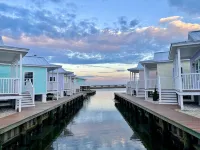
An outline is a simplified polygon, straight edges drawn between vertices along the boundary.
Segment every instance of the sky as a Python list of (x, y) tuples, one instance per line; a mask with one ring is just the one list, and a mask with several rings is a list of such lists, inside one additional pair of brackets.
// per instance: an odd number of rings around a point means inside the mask
[(200, 5), (199, 0), (108, 0), (19, 0), (15, 1), (11, 0), (0, 0), (0, 33), (5, 45), (29, 48), (30, 50), (29, 55), (34, 55), (43, 56), (51, 63), (62, 65), (64, 69), (75, 72), (76, 75), (87, 79), (90, 84), (125, 84), (129, 79), (129, 74), (127, 69), (135, 67), (139, 61), (144, 60), (151, 59), (154, 52), (169, 50), (170, 43), (187, 40), (187, 35), (189, 31), (200, 30)]

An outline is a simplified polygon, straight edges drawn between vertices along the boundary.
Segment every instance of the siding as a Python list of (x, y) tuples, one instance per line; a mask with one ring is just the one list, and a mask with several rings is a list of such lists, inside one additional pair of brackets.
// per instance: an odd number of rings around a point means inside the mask
[[(64, 74), (60, 74), (58, 75), (59, 81), (59, 91), (60, 91), (64, 89)], [(57, 74), (53, 73), (53, 76), (51, 72), (49, 72), (48, 75), (48, 79), (47, 79), (49, 82), (50, 78), (51, 77), (55, 77), (55, 78), (57, 81), (56, 77), (57, 79)]]
[[(33, 84), (35, 89), (35, 94), (46, 94), (46, 86), (47, 82), (46, 78), (47, 74), (47, 70), (46, 68), (34, 67), (27, 67), (23, 66), (23, 81), (24, 79), (24, 73), (27, 72), (33, 72), (34, 78)], [(11, 71), (10, 66), (6, 65), (0, 65), (0, 77), (4, 78), (8, 78), (10, 77), (10, 73)]]
[(33, 84), (35, 89), (35, 94), (46, 94), (47, 88), (47, 70), (46, 68), (34, 67), (23, 67), (23, 76), (25, 72), (33, 72), (34, 78)]
[[(158, 76), (162, 77), (161, 78), (161, 83), (162, 89), (171, 89), (173, 84), (173, 63), (171, 62), (167, 62), (169, 63), (161, 63), (157, 64), (157, 72)], [(190, 71), (190, 61), (182, 61), (181, 64), (183, 69), (183, 73), (189, 73)]]

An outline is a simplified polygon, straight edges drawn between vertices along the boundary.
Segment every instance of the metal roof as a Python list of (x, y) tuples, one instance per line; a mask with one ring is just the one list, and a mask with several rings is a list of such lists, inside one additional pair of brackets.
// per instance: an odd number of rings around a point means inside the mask
[(162, 52), (155, 52), (154, 54), (154, 58), (150, 60), (140, 61), (140, 62), (142, 65), (147, 64), (153, 64), (162, 63), (169, 62), (170, 61), (168, 57), (169, 55), (169, 51), (166, 51)]
[(169, 52), (170, 51), (165, 51), (163, 52), (158, 52), (154, 53), (154, 56), (153, 61), (157, 61), (159, 62), (162, 61), (160, 62), (164, 61), (168, 61), (169, 59), (168, 60)]
[(48, 68), (48, 71), (51, 71), (55, 69), (61, 68), (62, 66), (50, 64), (44, 57), (32, 56), (25, 56), (24, 58), (23, 56), (22, 64), (25, 66), (33, 66), (40, 67), (44, 67)]
[(199, 41), (200, 39), (200, 30), (196, 30), (198, 31), (192, 31), (188, 33), (188, 40), (191, 41)]
[[(73, 72), (68, 71), (64, 70), (66, 69), (60, 68), (58, 69), (58, 73), (63, 74), (73, 74)], [(53, 73), (57, 73), (57, 70), (54, 70)]]
[(144, 69), (142, 65), (140, 64), (142, 63), (138, 63), (137, 67), (133, 68), (126, 69), (129, 71), (136, 71), (143, 70)]
[(28, 65), (43, 66), (49, 66), (50, 64), (44, 57), (32, 56), (26, 56), (22, 58), (24, 59), (22, 61), (23, 65)]

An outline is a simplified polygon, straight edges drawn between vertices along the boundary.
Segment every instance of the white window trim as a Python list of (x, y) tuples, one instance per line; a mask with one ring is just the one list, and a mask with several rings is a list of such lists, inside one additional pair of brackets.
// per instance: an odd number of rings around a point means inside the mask
[(23, 81), (25, 80), (25, 73), (32, 73), (33, 75), (33, 83), (32, 83), (34, 86), (34, 72), (32, 71), (26, 71), (24, 72)]

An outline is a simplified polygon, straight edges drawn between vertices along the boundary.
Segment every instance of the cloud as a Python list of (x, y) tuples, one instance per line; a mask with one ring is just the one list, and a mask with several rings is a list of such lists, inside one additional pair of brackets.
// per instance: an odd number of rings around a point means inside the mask
[(175, 7), (182, 11), (186, 12), (192, 15), (199, 14), (200, 14), (200, 5), (199, 0), (168, 0), (168, 1), (170, 5)]
[(176, 20), (182, 19), (182, 17), (180, 16), (172, 16), (170, 17), (162, 18), (158, 21), (161, 23), (165, 23), (170, 22)]
[[(188, 32), (194, 30), (200, 30), (200, 25), (198, 24), (186, 22), (179, 16), (172, 16), (159, 19), (160, 23), (166, 23), (155, 26), (141, 26), (140, 21), (135, 18), (129, 18), (125, 16), (116, 17), (116, 21), (113, 26), (99, 27), (96, 19), (78, 19), (78, 14), (69, 12), (65, 10), (61, 9), (54, 11), (47, 9), (33, 9), (0, 3), (0, 33), (3, 37), (4, 43), (10, 45), (30, 48), (30, 53), (45, 56), (50, 61), (56, 63), (85, 64), (114, 63), (125, 63), (127, 64), (136, 63), (141, 60), (145, 60), (152, 57), (153, 52), (169, 50), (169, 46), (171, 42), (186, 40)], [(75, 7), (72, 3), (68, 3), (68, 7)], [(60, 0), (59, 3), (65, 3)], [(53, 3), (58, 1), (54, 1)]]

